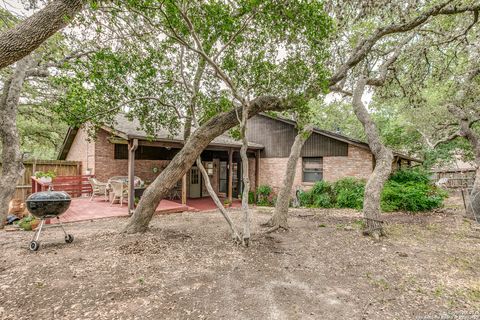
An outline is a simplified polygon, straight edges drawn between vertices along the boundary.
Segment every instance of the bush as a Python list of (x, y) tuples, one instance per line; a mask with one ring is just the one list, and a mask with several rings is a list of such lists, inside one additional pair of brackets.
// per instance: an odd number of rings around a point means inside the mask
[(336, 181), (333, 185), (333, 190), (335, 197), (336, 202), (335, 207), (340, 208), (351, 208), (359, 210), (363, 208), (363, 201), (365, 186), (365, 181), (352, 178), (346, 178)]
[(248, 203), (250, 204), (254, 204), (255, 202), (255, 196), (254, 192), (250, 191), (248, 195)]
[(257, 204), (261, 206), (271, 206), (273, 202), (270, 198), (272, 194), (272, 189), (270, 186), (266, 185), (260, 185), (257, 189)]
[(333, 190), (331, 184), (325, 181), (317, 181), (314, 185), (310, 191), (312, 204), (314, 207), (318, 207), (329, 208), (333, 207), (335, 202)]
[(312, 203), (312, 200), (311, 193), (307, 191), (298, 191), (297, 195), (300, 207), (311, 207)]
[(425, 170), (420, 168), (412, 168), (410, 169), (403, 169), (395, 171), (390, 177), (388, 181), (394, 181), (399, 183), (416, 182), (426, 184), (431, 184), (431, 174)]
[[(382, 211), (407, 211), (414, 212), (430, 210), (441, 206), (447, 195), (445, 191), (435, 186), (430, 179), (430, 175), (427, 171), (420, 169), (405, 169), (394, 172), (385, 185), (381, 198)], [(320, 181), (315, 184), (310, 191), (299, 191), (298, 196), (300, 206), (306, 207), (337, 208), (351, 208), (359, 210), (363, 209), (363, 201), (366, 181), (353, 178), (345, 178), (339, 180), (332, 184), (325, 181)]]
[(417, 212), (430, 210), (441, 206), (447, 195), (447, 192), (429, 183), (421, 182), (416, 179), (413, 181), (405, 181), (401, 183), (390, 179), (386, 184), (382, 193), (381, 205), (383, 211), (404, 211)]

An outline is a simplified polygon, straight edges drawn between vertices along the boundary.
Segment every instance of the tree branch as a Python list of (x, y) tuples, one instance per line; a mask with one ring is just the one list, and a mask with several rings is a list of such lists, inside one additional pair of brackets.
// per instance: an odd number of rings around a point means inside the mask
[(1, 69), (17, 61), (26, 56), (41, 45), (47, 39), (60, 29), (67, 25), (77, 12), (81, 10), (86, 0), (55, 0), (48, 3), (44, 8), (23, 21), (19, 23), (12, 28), (0, 34), (0, 69)]
[(382, 38), (386, 36), (398, 33), (403, 33), (411, 30), (425, 23), (430, 17), (440, 15), (449, 15), (471, 11), (472, 12), (480, 10), (480, 4), (460, 6), (448, 6), (453, 0), (447, 0), (435, 6), (416, 17), (408, 21), (402, 23), (389, 25), (391, 26), (377, 28), (370, 36), (363, 40), (354, 48), (352, 53), (345, 63), (341, 65), (329, 80), (329, 87), (333, 86), (346, 77), (348, 71), (359, 63), (370, 51), (375, 44)]

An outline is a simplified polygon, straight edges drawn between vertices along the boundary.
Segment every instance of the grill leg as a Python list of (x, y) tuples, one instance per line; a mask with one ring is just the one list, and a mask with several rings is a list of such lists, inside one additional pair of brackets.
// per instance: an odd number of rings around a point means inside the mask
[(59, 223), (59, 224), (65, 235), (65, 237), (68, 237), (68, 235), (65, 230), (62, 223), (61, 222), (58, 216), (57, 215), (57, 219)]
[(45, 219), (41, 219), (40, 225), (39, 226), (35, 233), (33, 238), (32, 241), (38, 241), (39, 237), (40, 237), (41, 231), (44, 225), (45, 221)]

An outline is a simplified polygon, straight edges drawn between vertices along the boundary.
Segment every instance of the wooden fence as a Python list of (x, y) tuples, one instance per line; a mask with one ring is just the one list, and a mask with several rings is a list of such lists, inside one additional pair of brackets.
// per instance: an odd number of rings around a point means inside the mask
[[(27, 160), (29, 161), (24, 161), (25, 171), (22, 177), (18, 181), (15, 194), (13, 199), (25, 200), (32, 191), (32, 187), (31, 176), (33, 176), (35, 172), (40, 171), (46, 172), (47, 171), (53, 171), (58, 176), (72, 176), (81, 175), (81, 162), (77, 161), (53, 160)], [(1, 161), (0, 163), (0, 171), (1, 169)]]
[(449, 170), (447, 171), (440, 171), (434, 172), (433, 178), (434, 178), (436, 182), (441, 181), (439, 180), (443, 179), (447, 181), (443, 184), (448, 188), (453, 189), (462, 189), (472, 187), (475, 177), (476, 170)]

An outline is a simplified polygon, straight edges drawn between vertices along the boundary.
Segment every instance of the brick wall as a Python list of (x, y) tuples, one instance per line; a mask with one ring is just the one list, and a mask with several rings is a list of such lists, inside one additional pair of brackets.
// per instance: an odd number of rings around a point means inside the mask
[[(277, 193), (283, 184), (284, 174), (285, 174), (288, 158), (260, 158), (260, 164), (259, 185), (268, 185)], [(295, 178), (293, 185), (293, 189), (294, 191), (296, 186), (302, 185), (302, 171), (302, 162), (301, 157), (297, 163)]]
[[(110, 143), (108, 139), (111, 135), (107, 132), (101, 129), (97, 134), (97, 138), (95, 142), (95, 171), (94, 173), (100, 181), (106, 181), (113, 176), (128, 176), (128, 160), (124, 159), (114, 159), (114, 144)], [(168, 160), (141, 160), (137, 159), (135, 162), (135, 175), (145, 181), (153, 181), (163, 169), (167, 166), (170, 161)], [(154, 167), (158, 168), (158, 172), (154, 174), (153, 169)]]
[(82, 174), (87, 174), (87, 169), (91, 169), (91, 172), (93, 172), (95, 168), (95, 141), (88, 141), (87, 131), (83, 127), (78, 130), (70, 149), (66, 157), (66, 160), (73, 161), (82, 161)]
[(363, 148), (360, 148), (350, 144), (348, 147), (348, 157), (324, 157), (323, 160), (324, 180), (329, 181), (335, 181), (342, 178), (349, 177), (368, 179), (373, 170), (373, 160), (371, 152)]
[[(348, 146), (348, 156), (336, 157), (323, 157), (323, 173), (325, 181), (334, 181), (346, 177), (351, 177), (368, 179), (373, 169), (372, 155), (368, 150), (351, 145)], [(268, 185), (272, 187), (276, 194), (283, 184), (284, 176), (287, 164), (288, 158), (261, 158), (260, 163), (260, 168), (259, 185)], [(297, 163), (295, 179), (293, 184), (292, 193), (298, 185), (305, 189), (311, 187), (312, 183), (302, 183), (302, 159), (300, 158)]]

